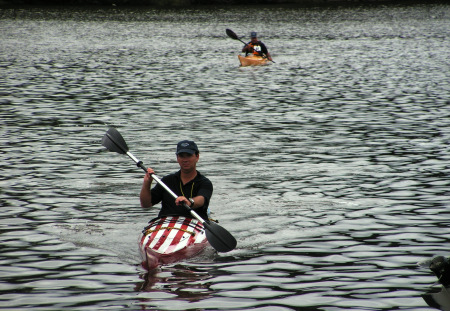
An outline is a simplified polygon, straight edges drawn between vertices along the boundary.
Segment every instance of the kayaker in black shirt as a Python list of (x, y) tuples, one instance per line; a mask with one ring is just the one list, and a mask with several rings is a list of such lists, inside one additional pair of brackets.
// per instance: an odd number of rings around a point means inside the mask
[(249, 54), (259, 55), (260, 56), (267, 57), (268, 60), (272, 61), (271, 55), (270, 54), (267, 49), (267, 48), (264, 43), (258, 40), (256, 32), (251, 32), (251, 41), (246, 45), (244, 47), (241, 51), (246, 53), (246, 57)]
[(185, 140), (178, 143), (176, 154), (180, 169), (178, 172), (164, 176), (161, 180), (166, 185), (178, 196), (175, 200), (161, 185), (157, 184), (151, 189), (152, 179), (151, 174), (155, 173), (152, 168), (148, 168), (147, 174), (145, 175), (140, 195), (140, 200), (142, 208), (147, 208), (161, 202), (162, 204), (158, 217), (169, 216), (179, 216), (192, 217), (189, 211), (183, 205), (184, 203), (191, 207), (200, 216), (205, 220), (208, 220), (208, 208), (213, 189), (211, 181), (196, 170), (196, 166), (199, 159), (199, 151), (197, 145), (192, 141)]

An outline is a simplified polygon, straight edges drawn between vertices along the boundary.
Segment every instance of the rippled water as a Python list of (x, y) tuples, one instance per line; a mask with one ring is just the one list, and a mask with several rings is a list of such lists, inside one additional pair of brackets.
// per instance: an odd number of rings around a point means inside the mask
[[(450, 90), (450, 18), (448, 5), (333, 8), (308, 8), (246, 7), (180, 10), (122, 9), (0, 10), (1, 130), (0, 303), (2, 309), (72, 310), (431, 310), (422, 295), (440, 289), (433, 274), (420, 263), (438, 255), (449, 256)], [(162, 175), (178, 169), (173, 152), (177, 141), (187, 138), (196, 140), (201, 150), (200, 171), (212, 179), (215, 189), (211, 205), (214, 217), (238, 239), (238, 249), (226, 254), (216, 254), (210, 249), (198, 258), (168, 266), (148, 275), (140, 267), (137, 239), (146, 222), (157, 214), (157, 210), (141, 210), (138, 199), (143, 174), (127, 157), (107, 152), (99, 143), (108, 126), (117, 126), (134, 154)], [(225, 36), (226, 27), (243, 36), (256, 29), (277, 63), (265, 67), (239, 68), (237, 56), (242, 44)]]

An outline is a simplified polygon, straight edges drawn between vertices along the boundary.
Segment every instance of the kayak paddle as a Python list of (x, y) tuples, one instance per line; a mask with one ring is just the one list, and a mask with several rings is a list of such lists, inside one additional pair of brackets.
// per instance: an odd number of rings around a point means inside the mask
[[(237, 243), (236, 239), (225, 229), (216, 223), (205, 221), (192, 209), (186, 204), (184, 204), (194, 218), (201, 222), (206, 230), (206, 236), (208, 241), (214, 249), (220, 252), (227, 252), (232, 250), (236, 247)], [(127, 144), (119, 132), (111, 126), (102, 139), (102, 145), (111, 151), (127, 155), (141, 168), (147, 173), (147, 169), (143, 164), (143, 162), (137, 159), (134, 155), (130, 153)], [(169, 187), (168, 188), (156, 174), (152, 174), (153, 179), (167, 191), (176, 199), (178, 197)]]
[(241, 42), (245, 45), (249, 45), (248, 44), (241, 40), (237, 35), (237, 34), (230, 29), (226, 29), (226, 32), (229, 37), (235, 40), (237, 40)]
[[(237, 40), (241, 42), (246, 46), (249, 44), (247, 43), (246, 43), (239, 38), (235, 32), (234, 32), (230, 29), (226, 29), (226, 34), (231, 38), (235, 40)], [(265, 55), (261, 55), (266, 58), (268, 57)], [(273, 61), (271, 62), (276, 63), (272, 60), (269, 61)]]

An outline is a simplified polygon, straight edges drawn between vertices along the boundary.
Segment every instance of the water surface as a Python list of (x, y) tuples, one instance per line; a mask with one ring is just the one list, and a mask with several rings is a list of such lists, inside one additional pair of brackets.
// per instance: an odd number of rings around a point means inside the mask
[[(449, 256), (450, 90), (449, 46), (450, 22), (448, 5), (333, 8), (219, 7), (212, 9), (165, 10), (142, 9), (34, 9), (1, 11), (0, 79), (1, 150), (1, 205), (0, 306), (4, 309), (77, 310), (432, 310), (421, 296), (430, 291), (441, 291), (431, 271), (417, 264), (438, 255)], [(117, 126), (134, 154), (162, 175), (178, 170), (174, 154), (176, 142), (183, 139), (195, 139), (201, 151), (199, 170), (214, 183), (213, 216), (238, 239), (238, 249), (226, 254), (216, 254), (210, 249), (197, 258), (164, 267), (150, 274), (141, 269), (137, 243), (140, 231), (159, 210), (141, 210), (138, 198), (143, 175), (129, 158), (105, 151), (100, 140), (109, 126)], [(226, 27), (245, 37), (251, 31), (258, 31), (277, 63), (265, 67), (239, 68), (237, 56), (243, 44), (226, 36)]]

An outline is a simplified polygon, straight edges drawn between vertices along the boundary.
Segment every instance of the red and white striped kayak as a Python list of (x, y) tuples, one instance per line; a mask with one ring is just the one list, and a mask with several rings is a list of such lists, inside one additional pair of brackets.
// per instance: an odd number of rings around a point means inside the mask
[(152, 220), (144, 230), (140, 240), (139, 245), (143, 259), (142, 265), (146, 270), (151, 270), (160, 265), (168, 264), (194, 256), (203, 250), (208, 244), (204, 227), (198, 220), (181, 216), (169, 216)]

